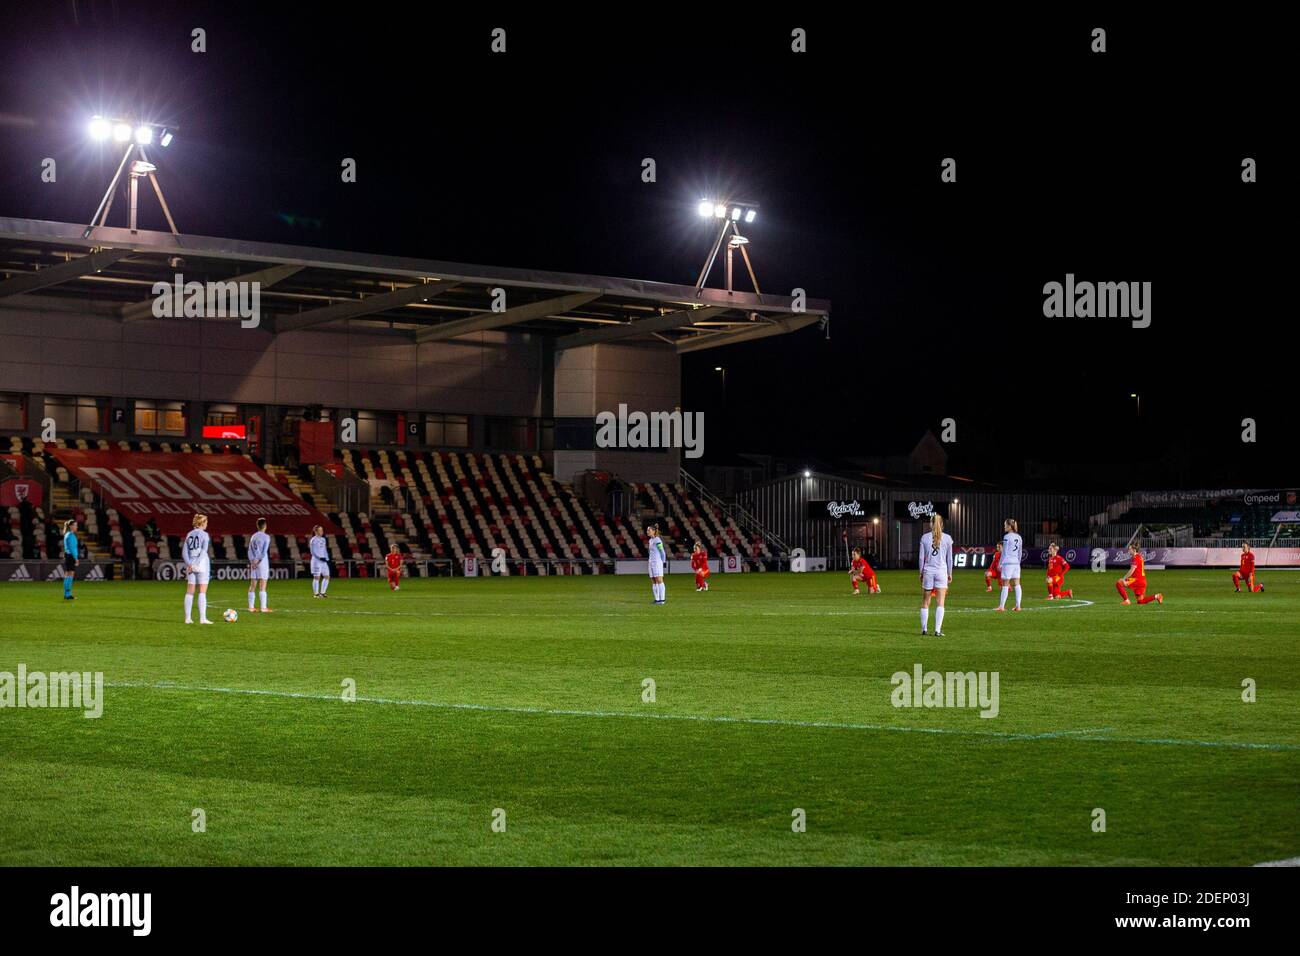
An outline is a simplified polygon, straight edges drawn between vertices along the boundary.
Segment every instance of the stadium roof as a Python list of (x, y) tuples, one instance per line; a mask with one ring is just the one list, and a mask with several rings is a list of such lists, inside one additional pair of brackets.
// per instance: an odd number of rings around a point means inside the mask
[[(116, 315), (124, 321), (170, 321), (152, 316), (154, 283), (174, 283), (178, 272), (189, 282), (260, 281), (262, 324), (274, 331), (348, 326), (397, 330), (419, 341), (435, 341), (482, 330), (509, 327), (554, 335), (557, 350), (615, 340), (660, 340), (682, 353), (797, 331), (829, 314), (830, 302), (809, 299), (799, 312), (792, 298), (621, 278), (472, 265), (228, 239), (109, 227), (88, 230), (82, 225), (34, 220), (0, 218), (0, 300), (21, 295), (90, 300), (94, 311)], [(492, 311), (497, 288), (505, 290), (505, 310)]]

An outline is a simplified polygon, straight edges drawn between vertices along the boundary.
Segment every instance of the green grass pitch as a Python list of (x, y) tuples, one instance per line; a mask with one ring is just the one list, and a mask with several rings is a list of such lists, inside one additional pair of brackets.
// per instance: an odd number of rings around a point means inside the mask
[[(102, 671), (107, 685), (101, 719), (62, 709), (0, 709), (0, 865), (520, 864), (1239, 865), (1300, 856), (1300, 572), (1262, 572), (1266, 594), (1234, 594), (1228, 571), (1151, 573), (1165, 605), (1121, 606), (1108, 573), (1069, 575), (1079, 601), (1045, 602), (1039, 570), (1028, 571), (1024, 613), (996, 614), (979, 572), (958, 572), (942, 638), (920, 637), (915, 573), (882, 573), (883, 595), (851, 597), (845, 574), (716, 574), (709, 594), (696, 594), (689, 576), (670, 577), (667, 606), (653, 606), (645, 577), (408, 580), (395, 595), (379, 580), (334, 580), (327, 601), (312, 600), (309, 581), (271, 582), (274, 615), (247, 615), (240, 583), (213, 583), (209, 627), (182, 625), (181, 584), (79, 583), (76, 602), (63, 602), (59, 585), (0, 584), (0, 671)], [(999, 715), (981, 719), (978, 709), (893, 707), (891, 674), (923, 669), (999, 673)], [(1245, 678), (1256, 682), (1257, 702), (1242, 701)], [(791, 828), (796, 808), (806, 813), (806, 833)], [(345, 680), (355, 681), (357, 701), (341, 700)], [(1094, 808), (1105, 810), (1105, 832), (1094, 832)], [(203, 810), (207, 831), (194, 833), (194, 809)], [(225, 607), (241, 610), (236, 624), (220, 621)], [(655, 701), (643, 701), (645, 679), (655, 681)], [(504, 811), (505, 832), (492, 829), (496, 809)]]

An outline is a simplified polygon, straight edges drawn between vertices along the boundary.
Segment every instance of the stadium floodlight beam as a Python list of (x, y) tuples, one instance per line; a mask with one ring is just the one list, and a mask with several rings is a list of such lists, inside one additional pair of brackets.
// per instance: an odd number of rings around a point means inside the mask
[(128, 174), (129, 228), (132, 233), (137, 232), (137, 220), (139, 180), (147, 177), (153, 188), (172, 233), (179, 234), (156, 176), (157, 167), (148, 159), (144, 147), (152, 144), (156, 134), (160, 134), (160, 143), (164, 148), (172, 142), (176, 130), (174, 126), (164, 127), (155, 123), (130, 122), (122, 119), (112, 119), (97, 115), (91, 119), (87, 131), (93, 140), (104, 142), (111, 136), (116, 143), (126, 143), (126, 148), (118, 167), (90, 223), (83, 233), (83, 238), (89, 238), (95, 227), (106, 225), (118, 184), (133, 155), (138, 153), (138, 159), (130, 165)]
[(739, 249), (744, 259), (755, 293), (761, 294), (753, 266), (745, 247), (749, 240), (740, 234), (737, 225), (742, 219), (747, 223), (753, 223), (756, 217), (757, 203), (738, 200), (716, 201), (702, 198), (698, 207), (699, 215), (703, 218), (709, 217), (711, 208), (713, 217), (721, 223), (720, 228), (696, 283), (696, 290), (702, 289), (713, 266), (729, 229), (733, 234), (727, 245), (726, 290), (733, 293), (733, 253)]

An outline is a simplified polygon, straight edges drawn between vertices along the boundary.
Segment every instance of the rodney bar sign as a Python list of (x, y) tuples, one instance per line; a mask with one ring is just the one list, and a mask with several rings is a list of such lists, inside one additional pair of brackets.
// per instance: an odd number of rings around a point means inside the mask
[(807, 505), (807, 517), (812, 520), (863, 520), (880, 515), (880, 502), (875, 500), (861, 501), (855, 500), (808, 500)]

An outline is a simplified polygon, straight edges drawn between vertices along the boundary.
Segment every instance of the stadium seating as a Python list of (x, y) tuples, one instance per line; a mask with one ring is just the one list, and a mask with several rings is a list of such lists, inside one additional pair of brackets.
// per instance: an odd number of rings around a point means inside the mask
[[(352, 561), (353, 573), (369, 574), (393, 544), (414, 563), (413, 573), (427, 573), (426, 560), (445, 572), (472, 556), (490, 562), (495, 549), (502, 548), (513, 573), (594, 573), (614, 561), (645, 556), (645, 521), (658, 520), (672, 558), (688, 558), (693, 540), (700, 540), (712, 556), (735, 555), (754, 568), (773, 556), (762, 538), (748, 535), (714, 505), (675, 483), (631, 484), (634, 506), (628, 516), (607, 516), (545, 470), (541, 456), (533, 455), (347, 448), (339, 453), (343, 466), (372, 485), (372, 493), (366, 511), (337, 511), (317, 492), (310, 468), (291, 469), (254, 460), (279, 485), (329, 516), (343, 532), (328, 539), (331, 558), (340, 566)], [(9, 509), (8, 524), (0, 539), (0, 557), (58, 557), (61, 553), (60, 521), (76, 515), (89, 553), (98, 558), (112, 558), (134, 565), (137, 573), (146, 574), (156, 560), (177, 560), (181, 550), (180, 537), (151, 533), (102, 503), (57, 461), (60, 447), (215, 454), (212, 445), (167, 442), (87, 440), (46, 443), (26, 437), (9, 438), (10, 452), (30, 456), (48, 470), (55, 484), (47, 512), (29, 505)], [(272, 534), (271, 560), (302, 562), (308, 548), (305, 537)], [(247, 551), (244, 535), (213, 536), (213, 555), (220, 559), (241, 560)]]

